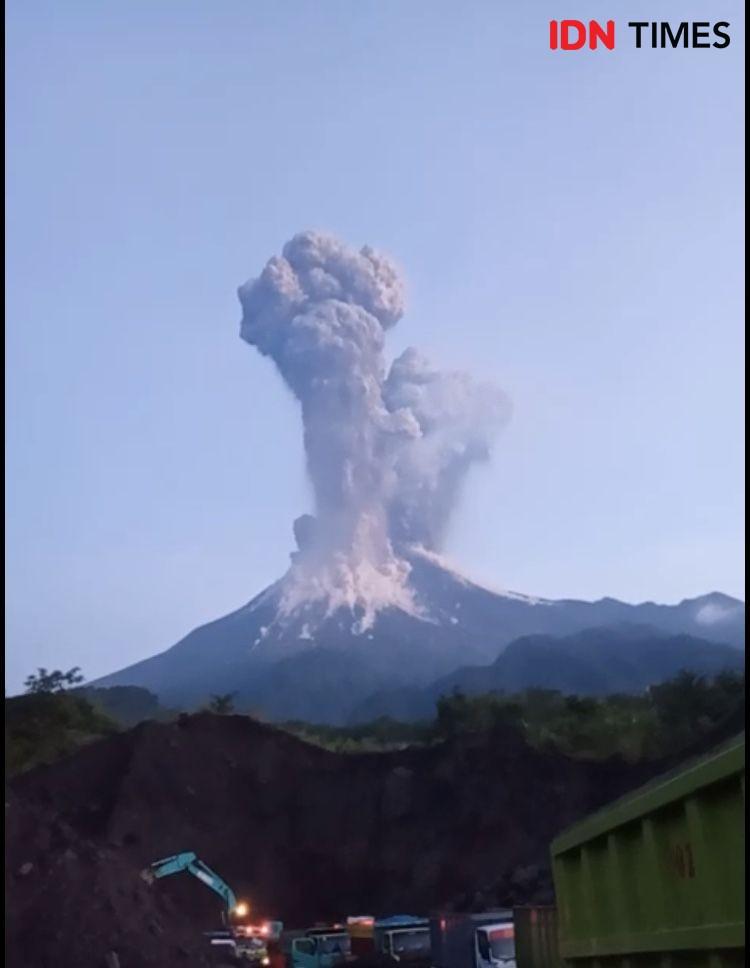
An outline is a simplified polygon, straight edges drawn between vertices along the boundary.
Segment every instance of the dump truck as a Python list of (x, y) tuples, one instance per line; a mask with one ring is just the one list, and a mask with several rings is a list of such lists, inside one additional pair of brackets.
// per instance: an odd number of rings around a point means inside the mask
[(432, 961), (433, 968), (516, 968), (513, 910), (503, 909), (477, 914), (445, 913), (430, 918)]
[(517, 968), (564, 968), (559, 952), (557, 908), (551, 904), (542, 906), (525, 906), (514, 908), (515, 949)]
[(351, 953), (354, 959), (362, 965), (385, 965), (404, 962), (413, 968), (431, 968), (431, 943), (430, 924), (428, 919), (410, 915), (396, 915), (386, 918), (375, 918), (371, 916), (361, 916), (347, 918), (347, 930), (351, 939)]
[(403, 915), (376, 920), (374, 926), (374, 946), (376, 955), (387, 961), (404, 963), (417, 968), (430, 968), (431, 958), (431, 939), (429, 919)]
[(350, 938), (350, 945), (351, 955), (358, 960), (368, 957), (374, 950), (374, 933), (375, 917), (370, 915), (347, 916), (347, 932)]
[[(666, 965), (676, 968), (738, 968), (745, 965), (744, 823), (745, 739), (744, 732), (710, 754), (662, 776), (566, 830), (554, 840), (550, 849), (558, 912), (524, 908), (516, 912), (518, 968), (649, 968)], [(556, 918), (557, 930), (549, 932)]]
[(288, 936), (287, 956), (287, 964), (292, 968), (331, 968), (351, 960), (351, 940), (346, 928), (341, 924), (311, 928), (301, 933), (294, 932), (296, 936)]

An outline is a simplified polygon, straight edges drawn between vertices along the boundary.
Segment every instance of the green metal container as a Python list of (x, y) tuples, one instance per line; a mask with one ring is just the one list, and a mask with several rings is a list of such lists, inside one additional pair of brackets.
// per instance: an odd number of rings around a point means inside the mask
[(559, 946), (563, 964), (575, 968), (663, 968), (735, 968), (745, 964), (744, 915), (744, 835), (745, 733), (712, 754), (653, 782), (564, 832), (552, 844), (551, 852), (558, 911)]
[(513, 913), (514, 917), (515, 947), (517, 968), (562, 968), (563, 964), (559, 956), (557, 918), (556, 908), (552, 906), (528, 906), (515, 908)]

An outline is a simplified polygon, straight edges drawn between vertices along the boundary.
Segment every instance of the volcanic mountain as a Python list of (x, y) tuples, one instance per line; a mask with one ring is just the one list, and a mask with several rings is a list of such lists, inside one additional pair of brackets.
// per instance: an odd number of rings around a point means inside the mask
[[(100, 685), (144, 685), (169, 705), (197, 705), (212, 693), (235, 693), (236, 701), (273, 717), (342, 722), (371, 694), (397, 688), (425, 686), (461, 667), (493, 663), (505, 646), (522, 635), (562, 635), (625, 623), (651, 627), (661, 633), (707, 637), (701, 669), (720, 667), (728, 655), (712, 642), (741, 645), (745, 606), (717, 593), (671, 607), (647, 603), (635, 607), (608, 598), (594, 603), (544, 600), (484, 589), (451, 570), (438, 555), (469, 469), (489, 458), (493, 440), (511, 416), (511, 403), (499, 388), (461, 371), (437, 369), (412, 347), (386, 365), (386, 336), (404, 314), (404, 284), (396, 264), (367, 245), (357, 251), (329, 236), (309, 231), (294, 236), (262, 271), (239, 288), (241, 338), (272, 362), (299, 404), (314, 511), (294, 521), (297, 547), (286, 575), (238, 611), (197, 629), (166, 652), (102, 679)], [(493, 687), (503, 686), (494, 674)]]
[[(647, 603), (632, 605), (608, 598), (593, 602), (539, 599), (515, 593), (492, 591), (461, 576), (433, 553), (411, 547), (408, 553), (411, 606), (385, 606), (369, 617), (362, 605), (348, 605), (325, 598), (303, 601), (290, 610), (284, 605), (288, 575), (233, 613), (195, 629), (169, 650), (100, 679), (95, 685), (139, 685), (156, 693), (164, 704), (184, 708), (201, 704), (211, 694), (234, 693), (236, 702), (274, 718), (343, 723), (369, 695), (405, 688), (425, 688), (465, 667), (492, 664), (512, 641), (516, 652), (523, 643), (513, 641), (525, 636), (565, 637), (591, 628), (612, 629), (622, 651), (628, 649), (629, 638), (614, 627), (633, 626), (632, 638), (642, 639), (644, 626), (657, 636), (686, 636), (685, 645), (672, 650), (666, 667), (662, 664), (654, 682), (688, 665), (707, 672), (742, 664), (736, 650), (744, 645), (744, 604), (718, 592), (670, 606)], [(588, 691), (588, 668), (594, 658), (582, 657), (558, 685), (575, 690)], [(610, 680), (613, 688), (630, 689), (633, 684), (613, 671)], [(557, 639), (550, 639), (543, 660), (548, 663)], [(503, 687), (496, 674), (487, 688)], [(562, 662), (566, 648), (560, 638)]]

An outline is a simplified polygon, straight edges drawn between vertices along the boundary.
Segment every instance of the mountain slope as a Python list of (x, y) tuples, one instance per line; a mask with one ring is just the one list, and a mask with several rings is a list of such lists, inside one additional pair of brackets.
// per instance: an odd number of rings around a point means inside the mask
[(744, 643), (744, 604), (717, 593), (671, 606), (651, 604), (629, 605), (610, 598), (591, 603), (571, 600), (551, 601), (489, 590), (464, 578), (432, 554), (411, 548), (409, 586), (416, 604), (413, 611), (392, 607), (380, 610), (368, 624), (359, 610), (342, 607), (331, 609), (323, 599), (301, 603), (291, 612), (284, 610), (284, 578), (239, 610), (194, 630), (169, 650), (100, 679), (94, 686), (135, 685), (154, 691), (164, 705), (188, 707), (203, 702), (210, 693), (234, 692), (238, 700), (277, 718), (315, 718), (323, 722), (341, 722), (364, 699), (380, 689), (423, 687), (461, 667), (492, 662), (507, 644), (524, 635), (571, 635), (587, 628), (628, 622), (648, 625), (665, 632), (701, 637), (710, 631), (710, 638), (739, 648)]
[(729, 646), (686, 635), (668, 635), (650, 626), (627, 625), (588, 629), (570, 636), (558, 637), (543, 635), (522, 637), (509, 644), (492, 664), (462, 667), (424, 688), (382, 690), (359, 705), (349, 719), (353, 722), (366, 722), (385, 715), (406, 721), (433, 717), (437, 698), (457, 690), (470, 695), (494, 691), (512, 693), (532, 688), (554, 689), (564, 693), (582, 695), (602, 695), (616, 693), (638, 693), (687, 669), (699, 674), (714, 675), (724, 670), (744, 670), (744, 653)]
[(534, 686), (588, 695), (599, 695), (616, 692), (641, 692), (649, 686), (673, 676), (684, 668), (698, 673), (713, 674), (727, 668), (739, 669), (744, 667), (744, 655), (731, 647), (685, 635), (667, 635), (647, 626), (626, 625), (617, 627), (593, 628), (567, 637), (531, 636), (517, 639), (487, 668), (459, 670), (434, 685), (432, 691), (459, 688), (469, 692), (485, 691), (488, 687), (516, 691)]

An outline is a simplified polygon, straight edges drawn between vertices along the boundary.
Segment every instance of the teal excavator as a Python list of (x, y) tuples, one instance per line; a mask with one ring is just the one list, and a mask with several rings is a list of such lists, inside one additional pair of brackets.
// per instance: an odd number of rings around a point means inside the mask
[(192, 852), (184, 852), (154, 862), (141, 872), (141, 876), (149, 884), (166, 876), (184, 872), (191, 874), (215, 892), (224, 900), (226, 907), (226, 915), (228, 919), (244, 918), (248, 914), (249, 909), (247, 904), (238, 900), (234, 892), (226, 882)]
[(270, 922), (259, 925), (248, 924), (249, 904), (239, 901), (231, 887), (193, 852), (184, 852), (154, 862), (141, 872), (141, 877), (149, 884), (166, 876), (186, 872), (198, 879), (223, 899), (225, 905), (224, 918), (228, 931), (206, 933), (212, 946), (227, 945), (240, 957), (265, 967), (270, 963), (267, 947), (269, 942), (277, 942), (284, 926), (279, 922)]

